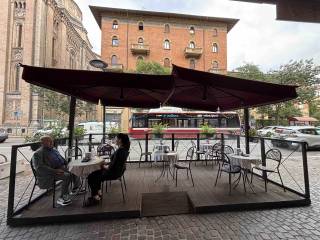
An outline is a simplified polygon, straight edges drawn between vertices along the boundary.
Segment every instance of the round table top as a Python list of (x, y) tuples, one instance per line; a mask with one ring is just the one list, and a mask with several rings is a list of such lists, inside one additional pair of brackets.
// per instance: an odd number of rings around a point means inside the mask
[(260, 158), (257, 156), (252, 156), (250, 155), (246, 156), (233, 154), (229, 154), (231, 155), (227, 155), (231, 158), (232, 158), (240, 160), (255, 161), (260, 161)]
[(74, 160), (69, 163), (69, 167), (83, 167), (90, 166), (98, 164), (100, 164), (105, 161), (103, 158), (96, 156), (94, 159), (87, 162), (82, 162), (82, 159)]

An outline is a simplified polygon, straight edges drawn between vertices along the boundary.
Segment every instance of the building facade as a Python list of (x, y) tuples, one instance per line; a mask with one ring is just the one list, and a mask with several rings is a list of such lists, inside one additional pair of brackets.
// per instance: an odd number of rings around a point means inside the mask
[(30, 85), (21, 79), (22, 70), (19, 66), (19, 63), (30, 65), (45, 67), (67, 68), (80, 69), (90, 69), (89, 62), (91, 60), (97, 58), (88, 39), (86, 30), (82, 24), (82, 13), (76, 3), (72, 0), (2, 0), (0, 4), (0, 108), (0, 126), (12, 131), (12, 128), (19, 126), (19, 130), (24, 133), (30, 128), (34, 128), (40, 126), (45, 114), (41, 108), (41, 99), (38, 94), (34, 91)]
[[(99, 7), (91, 7), (91, 10), (102, 32), (101, 49), (101, 59), (108, 63), (110, 69), (127, 70), (135, 70), (137, 62), (140, 60), (157, 62), (164, 66), (170, 68), (172, 64), (188, 68), (199, 70), (225, 74), (227, 71), (227, 34), (237, 22), (237, 19), (233, 19), (209, 17), (157, 12), (131, 10)], [(122, 111), (122, 124), (128, 124), (124, 118), (130, 115), (127, 109)], [(122, 128), (126, 131), (126, 126)]]

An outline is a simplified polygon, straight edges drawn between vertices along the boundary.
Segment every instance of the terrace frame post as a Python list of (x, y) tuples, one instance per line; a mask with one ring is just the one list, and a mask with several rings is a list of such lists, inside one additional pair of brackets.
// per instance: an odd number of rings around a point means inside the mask
[(92, 148), (92, 134), (89, 134), (89, 152), (91, 152)]
[(237, 135), (237, 148), (241, 148), (240, 143), (240, 135)]
[(250, 139), (249, 132), (250, 127), (249, 122), (249, 108), (244, 108), (244, 122), (245, 138), (245, 144), (246, 154), (250, 154), (250, 146), (249, 137)]
[(224, 135), (225, 134), (221, 133), (221, 155), (223, 162), (225, 159), (224, 152), (225, 140)]
[(105, 144), (106, 130), (106, 108), (104, 104), (103, 107), (103, 132), (102, 143)]
[[(73, 145), (74, 129), (75, 118), (76, 102), (76, 98), (72, 96), (70, 99), (69, 110), (69, 122), (68, 127), (69, 133), (68, 144), (68, 148), (69, 150), (72, 149)], [(68, 153), (68, 163), (69, 161), (70, 163), (71, 159)]]
[(171, 143), (171, 147), (172, 151), (175, 151), (174, 147), (175, 135), (176, 134), (172, 133)]
[[(148, 153), (148, 147), (149, 139), (149, 135), (147, 132), (145, 135), (145, 153)], [(147, 163), (148, 159), (148, 154), (145, 154), (145, 160)], [(151, 162), (151, 159), (150, 160)]]
[(305, 191), (305, 197), (306, 199), (310, 199), (310, 190), (309, 181), (308, 168), (307, 157), (307, 153), (306, 142), (302, 142), (301, 145), (302, 152), (303, 168), (304, 179)]
[[(266, 159), (265, 144), (265, 139), (261, 138), (260, 139), (261, 156), (262, 166), (264, 166), (265, 168), (266, 164)], [(267, 178), (267, 174), (266, 171), (262, 171), (262, 175), (265, 182), (266, 182)]]
[[(200, 135), (201, 134), (197, 133), (197, 152), (201, 151), (200, 150)], [(200, 155), (201, 154), (197, 153), (197, 161), (201, 160), (200, 159)]]
[(17, 146), (13, 145), (11, 151), (11, 155), (10, 174), (9, 187), (8, 200), (7, 219), (8, 222), (14, 215), (14, 204), (15, 190), (16, 172), (17, 151)]
[(75, 141), (75, 159), (78, 159), (78, 148), (79, 140), (76, 136)]

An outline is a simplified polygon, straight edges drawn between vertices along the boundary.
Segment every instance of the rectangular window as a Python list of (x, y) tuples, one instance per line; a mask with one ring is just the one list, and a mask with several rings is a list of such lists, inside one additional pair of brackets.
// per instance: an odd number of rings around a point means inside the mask
[(16, 27), (18, 27), (18, 31), (17, 35), (18, 33), (17, 40), (17, 47), (21, 47), (22, 45), (22, 25), (20, 24)]

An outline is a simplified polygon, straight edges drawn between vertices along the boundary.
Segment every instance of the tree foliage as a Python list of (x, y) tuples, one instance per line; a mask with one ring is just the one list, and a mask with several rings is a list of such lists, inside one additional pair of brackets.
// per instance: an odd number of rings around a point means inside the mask
[(316, 85), (319, 81), (320, 67), (314, 64), (313, 60), (301, 60), (299, 61), (292, 61), (279, 67), (279, 69), (269, 71), (266, 73), (262, 72), (258, 66), (253, 64), (246, 64), (235, 69), (235, 71), (231, 73), (231, 75), (252, 80), (257, 80), (280, 84), (291, 85), (298, 86), (297, 91), (298, 95), (297, 99), (272, 105), (264, 106), (257, 108), (257, 112), (263, 116), (267, 116), (275, 120), (276, 124), (278, 124), (282, 121), (286, 120), (289, 117), (303, 115), (297, 105), (305, 103), (310, 104), (316, 99)]
[(164, 75), (169, 75), (171, 72), (170, 68), (166, 68), (159, 64), (160, 63), (154, 62), (146, 62), (142, 60), (139, 60), (136, 67), (136, 72), (139, 73), (147, 74)]

